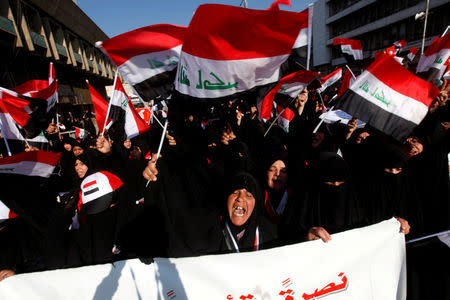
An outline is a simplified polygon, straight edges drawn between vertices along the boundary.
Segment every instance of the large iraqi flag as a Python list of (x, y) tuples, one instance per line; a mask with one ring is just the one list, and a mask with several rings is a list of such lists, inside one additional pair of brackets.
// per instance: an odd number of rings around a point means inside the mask
[(414, 75), (388, 55), (380, 55), (356, 80), (345, 93), (342, 98), (338, 103), (336, 108), (341, 109), (346, 112), (369, 124), (379, 130), (401, 141), (421, 122), (428, 112), (428, 108), (435, 97), (439, 94), (439, 90), (432, 84)]
[(102, 42), (97, 42), (97, 46), (105, 52), (116, 66), (121, 75), (131, 84), (142, 99), (148, 101), (159, 96), (168, 97), (173, 89), (173, 84), (185, 33), (186, 33), (186, 27), (166, 24), (159, 24), (153, 25), (127, 32)]
[(248, 91), (254, 88), (277, 82), (280, 78), (280, 65), (286, 61), (293, 49), (306, 44), (308, 28), (308, 10), (298, 13), (279, 10), (277, 5), (268, 10), (256, 10), (217, 4), (205, 4), (198, 7), (192, 19), (185, 36), (176, 76), (175, 89), (182, 94), (201, 99), (226, 97), (241, 92)]

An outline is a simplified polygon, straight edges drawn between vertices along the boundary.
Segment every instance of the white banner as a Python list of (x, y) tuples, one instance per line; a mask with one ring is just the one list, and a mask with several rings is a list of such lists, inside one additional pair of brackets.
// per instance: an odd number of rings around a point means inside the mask
[(333, 235), (330, 242), (324, 243), (320, 240), (255, 252), (174, 259), (157, 258), (153, 265), (145, 265), (136, 260), (118, 262), (113, 265), (101, 265), (79, 268), (18, 275), (6, 279), (0, 283), (0, 299), (188, 299), (223, 299), (232, 300), (259, 299), (302, 300), (323, 298), (327, 300), (344, 299), (406, 299), (405, 236), (399, 232), (399, 224), (394, 218), (378, 224)]

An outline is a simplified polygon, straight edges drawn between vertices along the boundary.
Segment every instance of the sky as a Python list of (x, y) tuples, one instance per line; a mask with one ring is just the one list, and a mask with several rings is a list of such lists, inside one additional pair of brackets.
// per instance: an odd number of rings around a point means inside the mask
[[(225, 4), (236, 6), (243, 6), (242, 0), (212, 0), (208, 1), (200, 0), (77, 0), (78, 5), (110, 38), (120, 34), (139, 28), (151, 25), (165, 23), (177, 25), (188, 26), (191, 19), (197, 7), (202, 4), (209, 3)], [(309, 3), (313, 2), (313, 0), (291, 0), (292, 7), (280, 5), (280, 9), (299, 12), (307, 8)], [(253, 9), (266, 9), (272, 4), (273, 0), (247, 0), (247, 7)]]

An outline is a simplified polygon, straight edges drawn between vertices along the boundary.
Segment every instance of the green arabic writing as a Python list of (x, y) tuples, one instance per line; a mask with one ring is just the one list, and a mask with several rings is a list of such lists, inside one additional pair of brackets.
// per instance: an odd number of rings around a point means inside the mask
[(216, 90), (223, 90), (233, 88), (237, 88), (238, 84), (238, 82), (233, 83), (232, 85), (229, 81), (227, 84), (217, 76), (214, 72), (210, 72), (210, 75), (218, 82), (212, 82), (208, 80), (202, 80), (202, 70), (198, 70), (198, 82), (196, 86), (197, 89)]
[(10, 172), (14, 171), (15, 168), (0, 168), (0, 171), (12, 171)]
[(387, 106), (388, 106), (392, 103), (385, 99), (385, 95), (383, 90), (382, 89), (379, 93), (378, 91), (378, 87), (377, 86), (374, 90), (370, 90), (370, 88), (368, 80), (367, 80), (360, 86), (359, 87), (360, 89), (374, 98), (385, 104)]
[(190, 86), (190, 81), (186, 74), (187, 68), (186, 66), (182, 65), (180, 69), (178, 80), (180, 84), (184, 84), (188, 86)]
[(175, 56), (167, 56), (167, 59), (163, 62), (153, 58), (151, 59), (147, 59), (147, 63), (148, 62), (151, 69), (154, 69), (166, 66), (174, 66), (178, 65), (178, 61), (179, 59), (178, 55), (173, 55)]

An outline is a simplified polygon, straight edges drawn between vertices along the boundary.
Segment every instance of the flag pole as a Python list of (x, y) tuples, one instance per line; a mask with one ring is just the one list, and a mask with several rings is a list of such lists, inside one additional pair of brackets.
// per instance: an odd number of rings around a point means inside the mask
[(297, 94), (297, 96), (291, 99), (288, 104), (277, 116), (272, 122), (264, 134), (264, 137), (266, 137), (266, 136), (275, 123), (286, 109), (291, 105), (298, 96)]
[[(166, 130), (167, 132), (168, 121), (166, 120), (164, 125), (162, 134), (159, 145), (156, 157), (155, 165), (160, 156), (160, 154), (162, 147), (165, 136)], [(147, 181), (146, 188), (150, 182), (150, 181), (151, 180)]]
[(307, 40), (308, 38), (307, 53), (307, 64), (306, 69), (309, 70), (310, 70), (310, 63), (311, 53), (312, 31), (313, 9), (314, 3), (310, 3), (308, 7), (308, 35)]
[(417, 241), (428, 239), (434, 237), (445, 234), (449, 234), (450, 232), (450, 230), (446, 230), (448, 231), (444, 231), (437, 233), (421, 237), (407, 241), (406, 240), (406, 244), (413, 243)]
[(427, 21), (428, 17), (429, 7), (429, 0), (427, 0), (426, 12), (425, 15), (424, 26), (422, 42), (421, 49), (421, 55), (423, 55), (424, 51), (425, 38), (426, 34)]
[[(315, 134), (317, 132), (321, 125), (324, 121), (325, 118), (323, 118), (315, 128), (312, 133)], [(331, 107), (329, 111), (325, 112), (327, 113), (331, 112), (333, 110), (334, 106), (332, 107)]]
[(104, 125), (102, 131), (101, 136), (103, 136), (105, 131), (106, 125), (108, 118), (111, 106), (111, 104), (112, 100), (115, 94), (115, 89), (117, 81), (118, 75), (118, 70), (116, 69), (114, 81), (113, 86), (113, 90), (111, 96), (109, 100), (107, 112), (105, 119)]
[(448, 25), (444, 32), (441, 36), (441, 37), (445, 36), (445, 35), (450, 28), (450, 25)]
[(356, 78), (354, 74), (351, 69), (350, 69), (348, 65), (346, 65), (346, 67), (350, 72), (354, 80), (356, 80)]
[(12, 154), (8, 143), (5, 135), (4, 132), (1, 120), (0, 121), (0, 128), (1, 134), (4, 140), (6, 147), (7, 148), (8, 156), (12, 156)]

